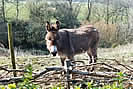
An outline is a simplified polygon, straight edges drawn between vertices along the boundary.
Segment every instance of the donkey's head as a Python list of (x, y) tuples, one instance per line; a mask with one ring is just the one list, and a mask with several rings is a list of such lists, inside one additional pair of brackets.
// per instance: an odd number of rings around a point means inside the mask
[(56, 56), (57, 52), (57, 43), (56, 43), (59, 38), (59, 37), (57, 33), (59, 29), (59, 25), (60, 25), (59, 21), (56, 21), (56, 24), (52, 24), (52, 26), (47, 20), (46, 25), (46, 27), (47, 33), (45, 37), (47, 48), (50, 52), (52, 54), (54, 55), (52, 56)]

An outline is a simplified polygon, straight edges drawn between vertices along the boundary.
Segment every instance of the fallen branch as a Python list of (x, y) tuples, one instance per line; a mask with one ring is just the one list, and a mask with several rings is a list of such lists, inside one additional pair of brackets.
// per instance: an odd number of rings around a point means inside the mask
[[(101, 77), (105, 77), (110, 78), (117, 77), (119, 76), (115, 75), (117, 73), (114, 72), (110, 73), (109, 71), (108, 73), (102, 72), (87, 72), (75, 70), (70, 71), (75, 74), (78, 74), (92, 76)], [(44, 69), (44, 71), (38, 73), (33, 76), (33, 79), (35, 79), (45, 74), (50, 71), (60, 71), (65, 69), (61, 67), (48, 67)], [(11, 77), (13, 78), (8, 78), (0, 79), (0, 82), (7, 82), (14, 81), (18, 81), (22, 79), (22, 77)]]
[(20, 69), (9, 69), (2, 67), (0, 67), (0, 70), (2, 70), (10, 72), (28, 72), (26, 70)]
[(78, 70), (72, 70), (71, 72), (75, 74), (88, 75), (89, 76), (102, 77), (111, 78), (115, 78), (119, 76), (115, 74), (117, 73), (115, 72), (82, 72)]
[(133, 68), (131, 66), (125, 65), (114, 59), (114, 60), (117, 64), (122, 66), (128, 70), (132, 72), (133, 72)]
[(10, 77), (12, 78), (8, 78), (0, 79), (0, 84), (7, 84), (12, 81), (14, 82), (18, 81), (22, 81), (22, 78), (24, 77)]
[(64, 69), (65, 68), (59, 67), (46, 67), (44, 70), (36, 74), (34, 74), (36, 75), (32, 77), (35, 79), (46, 73), (50, 71), (60, 71)]
[[(50, 71), (60, 71), (64, 68), (60, 67), (48, 67), (44, 69), (45, 70), (38, 73), (34, 74), (33, 79), (35, 79)], [(13, 81), (21, 81), (23, 77), (12, 77), (10, 78), (6, 78), (0, 79), (1, 84), (3, 82), (8, 84), (8, 82)], [(18, 71), (16, 72), (20, 71), (18, 72), (24, 72), (24, 70), (10, 69), (12, 70), (8, 69), (2, 68), (5, 70), (9, 72)]]
[(5, 76), (9, 74), (9, 72), (5, 73), (7, 74), (2, 74), (2, 76), (0, 76), (0, 79), (4, 78)]
[[(68, 70), (66, 71), (66, 67), (59, 67), (61, 66), (57, 67), (59, 66), (55, 67), (56, 66), (52, 67), (47, 67), (42, 71), (34, 73), (32, 77), (31, 82), (38, 82), (43, 83), (44, 80), (44, 83), (50, 83), (50, 81), (54, 81), (67, 82), (72, 82), (77, 80), (78, 79), (82, 79), (79, 81), (87, 80), (88, 82), (91, 78), (95, 78), (95, 80), (98, 80), (99, 78), (99, 81), (111, 82), (115, 80), (111, 80), (112, 78), (116, 78), (120, 76), (116, 74), (118, 73), (116, 72), (120, 71), (120, 70), (110, 65), (103, 63), (95, 63), (91, 64), (82, 66), (75, 66), (74, 65), (75, 69), (72, 68), (73, 69), (68, 69), (72, 67), (69, 67), (71, 66), (67, 67)], [(86, 68), (90, 66), (94, 66), (92, 65), (103, 65), (105, 66), (103, 67), (108, 66), (106, 67), (112, 71), (112, 70), (115, 72), (100, 72), (96, 71), (98, 72), (92, 71), (94, 72), (87, 71), (87, 69)], [(21, 82), (23, 78), (23, 76), (21, 77), (16, 77), (6, 78), (0, 79), (0, 83), (3, 84), (9, 84), (11, 82)], [(0, 66), (0, 70), (4, 70), (8, 72), (8, 73), (11, 72), (27, 72), (27, 71), (20, 69), (8, 69), (1, 67)], [(66, 75), (67, 77), (66, 72), (68, 71), (70, 71), (69, 75), (74, 74), (75, 74), (77, 78), (73, 79), (70, 78), (69, 80), (66, 80)], [(80, 67), (82, 67), (86, 69), (79, 70)], [(129, 74), (128, 77), (124, 77), (128, 79), (129, 79)], [(62, 73), (63, 70), (64, 76)], [(100, 66), (101, 68), (104, 66)], [(100, 79), (101, 77), (101, 81)], [(109, 80), (106, 80), (107, 79)], [(38, 80), (40, 81), (37, 81)]]
[(101, 64), (99, 65), (104, 65), (110, 68), (111, 69), (113, 70), (111, 71), (120, 72), (120, 70), (112, 66), (105, 63), (93, 63), (83, 66), (74, 66), (77, 67), (86, 67), (91, 66), (98, 65)]

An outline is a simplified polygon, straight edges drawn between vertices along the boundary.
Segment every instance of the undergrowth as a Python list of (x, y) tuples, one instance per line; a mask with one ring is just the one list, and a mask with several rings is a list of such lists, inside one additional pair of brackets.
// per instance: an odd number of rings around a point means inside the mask
[[(17, 85), (14, 83), (6, 85), (0, 85), (0, 89), (45, 89), (40, 87), (42, 86), (33, 83), (32, 80), (33, 80), (32, 73), (32, 65), (30, 64), (28, 65), (27, 65), (25, 69), (27, 72), (24, 73), (22, 80), (22, 82), (17, 83)], [(126, 76), (124, 73), (120, 72), (116, 74), (120, 77), (118, 77), (113, 79), (113, 80), (116, 81), (111, 84), (106, 85), (102, 86), (94, 86), (94, 83), (92, 82), (88, 82), (84, 83), (84, 87), (80, 85), (74, 86), (74, 89), (125, 89), (124, 86), (123, 82), (124, 80), (124, 76)], [(54, 85), (56, 86), (53, 86), (50, 88), (47, 89), (67, 89), (63, 87), (65, 86), (59, 85)]]

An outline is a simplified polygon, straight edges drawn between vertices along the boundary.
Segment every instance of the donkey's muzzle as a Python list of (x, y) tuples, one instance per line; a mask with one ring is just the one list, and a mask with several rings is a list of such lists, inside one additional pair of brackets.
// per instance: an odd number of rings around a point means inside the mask
[(54, 56), (56, 56), (57, 52), (52, 52), (51, 54)]
[(50, 53), (54, 56), (56, 56), (57, 52), (57, 50), (56, 46), (51, 46), (50, 51)]

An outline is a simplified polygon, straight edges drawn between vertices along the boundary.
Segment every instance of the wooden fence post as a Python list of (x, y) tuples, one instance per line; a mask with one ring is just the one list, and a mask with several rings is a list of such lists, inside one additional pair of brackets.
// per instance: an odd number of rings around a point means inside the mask
[[(14, 53), (13, 40), (12, 28), (12, 24), (11, 23), (7, 23), (8, 29), (8, 42), (10, 51), (10, 55), (12, 63), (13, 69), (16, 69), (15, 57)], [(13, 73), (14, 77), (16, 77), (17, 76), (15, 70)]]

